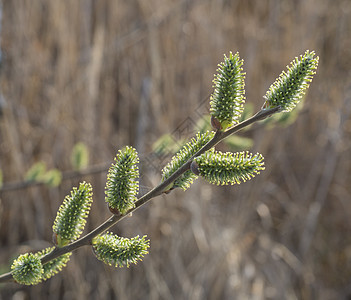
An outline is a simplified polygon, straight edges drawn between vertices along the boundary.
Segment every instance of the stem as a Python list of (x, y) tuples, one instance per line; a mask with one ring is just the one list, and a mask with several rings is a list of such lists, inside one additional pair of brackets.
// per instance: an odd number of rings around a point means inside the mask
[[(135, 203), (135, 207), (131, 209), (124, 215), (113, 215), (107, 220), (88, 234), (66, 246), (61, 248), (55, 247), (53, 251), (45, 255), (41, 260), (43, 264), (44, 264), (62, 255), (86, 245), (91, 245), (93, 238), (104, 232), (146, 203), (152, 199), (162, 194), (167, 187), (189, 169), (194, 158), (209, 150), (225, 138), (252, 124), (253, 123), (264, 119), (279, 111), (280, 107), (279, 106), (271, 109), (261, 110), (253, 116), (246, 120), (232, 127), (225, 132), (217, 131), (213, 138), (196, 153), (184, 164), (168, 178), (162, 182), (150, 191), (139, 198)], [(0, 276), (0, 282), (10, 281), (12, 278), (11, 272), (9, 272)]]
[[(101, 164), (93, 165), (88, 167), (83, 170), (75, 171), (66, 171), (62, 172), (62, 181), (75, 178), (84, 176), (85, 175), (89, 175), (98, 174), (108, 170), (111, 165), (110, 163), (107, 164), (103, 163), (105, 164)], [(12, 182), (4, 183), (4, 184), (0, 189), (0, 194), (3, 193), (10, 191), (15, 190), (23, 189), (32, 186), (39, 186), (47, 184), (43, 182), (31, 181), (14, 181), (16, 182)]]

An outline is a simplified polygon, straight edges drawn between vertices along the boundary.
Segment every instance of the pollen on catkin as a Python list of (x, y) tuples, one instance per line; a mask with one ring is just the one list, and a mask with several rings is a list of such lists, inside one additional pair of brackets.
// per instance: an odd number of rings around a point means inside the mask
[(273, 108), (279, 106), (281, 107), (281, 111), (285, 112), (289, 112), (295, 108), (305, 94), (310, 82), (311, 82), (318, 66), (319, 56), (315, 57), (315, 52), (307, 50), (304, 54), (297, 57), (287, 66), (287, 70), (282, 72), (272, 85), (271, 85), (264, 97), (266, 99), (263, 108)]
[(93, 247), (94, 253), (98, 259), (111, 266), (119, 267), (130, 266), (130, 264), (135, 264), (143, 258), (148, 253), (148, 249), (150, 246), (150, 240), (146, 239), (146, 236), (141, 237), (137, 236), (129, 239), (129, 238), (120, 237), (112, 233), (108, 232), (98, 236), (93, 239)]
[(108, 172), (105, 193), (105, 200), (108, 204), (109, 207), (112, 212), (117, 213), (124, 214), (135, 206), (136, 196), (139, 189), (139, 181), (138, 183), (139, 173), (138, 165), (139, 160), (137, 151), (133, 148), (128, 146), (118, 152), (115, 159), (115, 164), (112, 164)]
[[(43, 272), (41, 280), (44, 281), (50, 278), (58, 273), (65, 267), (67, 263), (70, 259), (72, 252), (68, 252), (50, 261), (43, 265)], [(38, 257), (41, 258), (45, 255), (53, 251), (55, 247), (49, 247), (34, 254)]]
[(39, 257), (32, 253), (26, 253), (19, 256), (13, 263), (11, 267), (12, 271), (12, 275), (15, 281), (18, 283), (26, 285), (34, 285), (38, 284), (41, 280), (43, 272), (44, 272), (43, 267), (41, 261)]
[[(197, 133), (195, 137), (191, 139), (191, 141), (187, 143), (175, 154), (171, 160), (162, 170), (162, 182), (168, 178), (185, 163), (199, 150), (212, 139), (215, 133), (212, 131), (207, 131), (204, 133)], [(172, 184), (171, 188), (175, 188), (178, 187), (184, 190), (188, 189), (193, 182), (198, 177), (189, 170), (181, 176)]]
[(54, 236), (53, 238), (55, 243), (60, 247), (62, 247), (75, 240), (82, 234), (90, 209), (92, 202), (92, 188), (90, 184), (85, 182), (80, 183), (78, 190), (75, 186), (72, 190), (71, 194), (66, 196), (64, 200), (57, 213), (54, 223), (53, 228)]
[(211, 124), (215, 130), (224, 130), (229, 127), (238, 123), (244, 108), (243, 106), (245, 102), (245, 95), (244, 85), (245, 74), (243, 71), (243, 60), (241, 60), (237, 52), (234, 56), (231, 51), (228, 58), (225, 54), (224, 57), (224, 61), (218, 65), (217, 73), (215, 74), (213, 82), (214, 91), (211, 97), (210, 104)]
[(207, 152), (194, 159), (192, 166), (192, 170), (193, 170), (207, 181), (213, 184), (220, 185), (239, 184), (252, 178), (262, 170), (264, 170), (264, 164), (263, 157), (260, 153), (254, 154), (247, 152), (241, 152), (233, 153), (229, 152), (223, 153), (219, 151), (214, 152)]

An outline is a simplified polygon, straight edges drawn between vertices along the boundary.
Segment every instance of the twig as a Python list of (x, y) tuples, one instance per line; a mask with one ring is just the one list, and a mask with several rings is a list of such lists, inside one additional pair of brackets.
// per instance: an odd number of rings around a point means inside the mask
[[(139, 198), (135, 203), (135, 207), (131, 209), (124, 215), (113, 215), (98, 227), (83, 237), (66, 246), (61, 248), (55, 247), (53, 251), (45, 255), (41, 260), (43, 264), (44, 264), (69, 252), (71, 252), (83, 246), (92, 244), (93, 238), (104, 232), (146, 203), (152, 199), (164, 193), (167, 187), (189, 169), (192, 161), (196, 157), (211, 149), (221, 141), (230, 135), (237, 132), (247, 126), (253, 123), (264, 119), (279, 111), (280, 106), (270, 109), (261, 110), (253, 116), (246, 120), (234, 126), (225, 132), (217, 131), (213, 138), (176, 171), (168, 178), (151, 190)], [(11, 272), (1, 275), (0, 276), (0, 283), (3, 282), (10, 281), (12, 278)]]
[[(62, 172), (62, 180), (66, 180), (88, 175), (98, 174), (99, 173), (106, 172), (109, 168), (111, 165), (111, 163), (101, 163), (103, 164), (99, 164), (93, 165), (83, 170), (77, 171), (68, 171)], [(27, 181), (13, 181), (15, 182), (10, 182), (6, 183), (1, 187), (0, 188), (0, 193), (14, 190), (23, 189), (32, 186), (38, 186), (47, 184), (45, 182)]]

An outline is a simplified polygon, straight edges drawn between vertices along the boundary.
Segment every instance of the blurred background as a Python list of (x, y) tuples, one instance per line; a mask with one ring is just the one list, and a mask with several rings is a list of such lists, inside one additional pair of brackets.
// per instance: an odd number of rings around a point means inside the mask
[[(264, 93), (288, 63), (307, 49), (316, 51), (320, 58), (319, 68), (295, 121), (273, 125), (257, 124), (239, 135), (254, 140), (250, 151), (263, 153), (267, 169), (249, 182), (239, 186), (215, 187), (200, 179), (186, 192), (179, 190), (153, 200), (113, 228), (115, 233), (128, 237), (147, 234), (151, 241), (150, 254), (140, 263), (127, 269), (108, 267), (96, 259), (88, 247), (74, 251), (71, 261), (61, 273), (44, 283), (31, 287), (10, 283), (0, 285), (0, 299), (351, 299), (351, 161), (350, 152), (351, 118), (351, 2), (347, 0), (264, 0), (260, 1), (188, 0), (91, 1), (3, 0), (1, 4), (0, 127), (0, 166), (4, 184), (0, 192), (0, 273), (8, 272), (13, 259), (20, 253), (37, 250), (51, 245), (52, 227), (57, 209), (73, 186), (84, 180), (91, 182), (94, 190), (94, 200), (86, 231), (94, 228), (111, 215), (103, 202), (106, 171), (118, 149), (128, 144), (136, 147), (141, 157), (141, 193), (145, 193), (159, 182), (161, 169), (167, 162), (167, 150), (155, 151), (155, 144), (161, 136), (168, 133), (172, 141), (164, 146), (170, 151), (181, 140), (195, 135), (197, 123), (208, 113), (208, 99), (212, 89), (213, 75), (224, 54), (239, 51), (246, 74), (246, 100), (256, 112), (262, 106)], [(29, 169), (37, 162), (45, 163), (47, 169), (56, 169), (63, 173), (61, 184), (56, 187), (22, 184)], [(74, 172), (71, 161), (72, 150), (79, 141), (89, 150), (89, 164), (80, 174)], [(219, 147), (228, 151), (228, 144)]]

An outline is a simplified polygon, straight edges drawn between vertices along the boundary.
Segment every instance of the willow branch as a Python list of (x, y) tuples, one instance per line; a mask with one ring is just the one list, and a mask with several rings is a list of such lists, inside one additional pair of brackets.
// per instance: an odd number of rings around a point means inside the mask
[[(225, 138), (256, 122), (264, 119), (272, 115), (280, 110), (280, 106), (269, 109), (261, 110), (253, 116), (246, 120), (232, 127), (225, 132), (217, 131), (213, 138), (206, 144), (175, 172), (168, 178), (155, 187), (147, 193), (140, 197), (135, 203), (135, 207), (129, 210), (126, 214), (122, 215), (116, 214), (112, 216), (98, 227), (86, 235), (70, 244), (61, 248), (56, 247), (53, 251), (42, 257), (41, 261), (44, 264), (62, 255), (75, 250), (83, 246), (92, 244), (93, 238), (104, 232), (116, 224), (127, 216), (152, 199), (162, 194), (168, 186), (188, 170), (190, 169), (190, 165), (194, 158), (204, 153), (212, 148)], [(12, 278), (11, 272), (9, 272), (0, 276), (0, 282), (10, 281)]]

